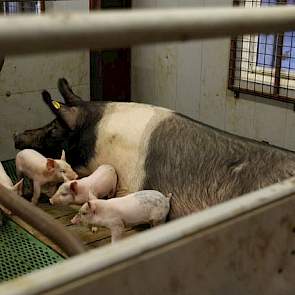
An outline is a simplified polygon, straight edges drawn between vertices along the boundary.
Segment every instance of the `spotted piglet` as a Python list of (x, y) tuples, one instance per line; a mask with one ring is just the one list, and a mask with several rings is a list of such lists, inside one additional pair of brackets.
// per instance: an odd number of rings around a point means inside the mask
[(74, 172), (69, 164), (65, 160), (65, 154), (63, 150), (62, 154), (61, 159), (56, 159), (46, 158), (42, 155), (36, 151), (31, 149), (24, 149), (17, 154), (16, 159), (16, 168), (18, 175), (25, 175), (33, 181), (33, 185), (34, 189), (33, 193), (32, 202), (37, 205), (40, 196), (41, 186), (50, 183), (58, 183), (69, 180), (77, 179), (78, 175)]
[(92, 174), (87, 177), (82, 178), (78, 180), (70, 181), (66, 182), (62, 184), (54, 195), (50, 199), (50, 203), (54, 205), (66, 205), (75, 204), (79, 205), (83, 204), (89, 200), (89, 194), (91, 191), (93, 199), (106, 197), (110, 198), (114, 196), (116, 192), (117, 178), (117, 174), (113, 166), (105, 164), (98, 167)]
[(111, 230), (112, 238), (112, 243), (120, 239), (125, 227), (148, 223), (153, 226), (164, 223), (170, 208), (170, 195), (166, 197), (160, 192), (153, 190), (144, 190), (138, 192), (132, 193), (124, 197), (110, 199), (108, 200), (92, 199), (83, 205), (71, 221), (74, 224), (82, 223), (88, 225), (105, 226)]

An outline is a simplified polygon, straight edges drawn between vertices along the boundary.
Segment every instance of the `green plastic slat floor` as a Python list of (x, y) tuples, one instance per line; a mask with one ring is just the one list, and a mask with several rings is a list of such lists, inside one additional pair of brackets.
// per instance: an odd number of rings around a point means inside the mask
[[(6, 218), (2, 226), (0, 226), (0, 282), (12, 279), (30, 272), (34, 270), (43, 268), (50, 265), (57, 263), (65, 259), (64, 258), (35, 238), (12, 221)], [(15, 167), (14, 160), (1, 162), (3, 165), (7, 173), (11, 178), (14, 183), (18, 180), (15, 171)]]

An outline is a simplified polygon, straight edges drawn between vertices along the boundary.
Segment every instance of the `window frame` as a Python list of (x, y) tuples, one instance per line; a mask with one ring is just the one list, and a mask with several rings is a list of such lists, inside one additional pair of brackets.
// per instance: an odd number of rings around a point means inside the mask
[[(230, 58), (229, 69), (228, 88), (235, 92), (235, 96), (238, 97), (240, 93), (246, 93), (292, 103), (295, 105), (295, 69), (290, 70), (282, 68), (282, 53), (283, 51), (285, 33), (279, 34), (274, 34), (274, 56), (273, 67), (269, 68), (261, 66), (257, 64), (258, 58), (258, 54), (259, 42), (259, 38), (260, 34), (256, 35), (244, 35), (241, 37), (236, 37), (231, 39)], [(253, 0), (250, 2), (238, 0), (233, 0), (233, 6), (240, 6), (244, 4), (245, 8), (261, 7), (261, 0)], [(285, 0), (282, 4), (287, 4), (287, 0)], [(240, 56), (236, 56), (239, 52)], [(237, 81), (238, 86), (235, 85)]]

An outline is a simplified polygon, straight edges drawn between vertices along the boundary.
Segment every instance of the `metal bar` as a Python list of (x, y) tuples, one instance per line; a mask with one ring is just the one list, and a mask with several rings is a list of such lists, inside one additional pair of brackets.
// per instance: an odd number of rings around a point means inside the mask
[(110, 267), (158, 248), (204, 230), (209, 229), (221, 223), (232, 219), (281, 200), (285, 199), (295, 193), (295, 177), (292, 178), (246, 195), (223, 203), (194, 214), (173, 221), (130, 237), (114, 244), (99, 248), (78, 256), (56, 265), (51, 266), (45, 269), (18, 278), (10, 282), (0, 284), (0, 294), (11, 295), (27, 295), (42, 294), (45, 292), (64, 285)]
[[(228, 88), (232, 87), (234, 84), (235, 76), (236, 64), (236, 60), (237, 42), (237, 37), (233, 37), (231, 40), (230, 51), (229, 70), (228, 75), (229, 75), (228, 82)], [(240, 4), (240, 0), (233, 0), (233, 5), (234, 7), (238, 7), (241, 3)]]
[[(272, 93), (276, 96), (279, 96), (280, 89), (281, 71), (281, 65), (283, 49), (284, 34), (278, 34), (277, 37), (277, 45), (275, 53), (275, 61), (274, 88), (274, 93)], [(279, 4), (287, 4), (287, 0), (283, 0), (279, 2), (281, 3)]]
[(230, 52), (229, 69), (229, 71), (228, 76), (229, 74), (228, 83), (228, 87), (229, 89), (234, 86), (235, 75), (236, 67), (236, 61), (237, 43), (237, 38), (235, 37), (231, 39)]
[(127, 47), (139, 44), (156, 42), (181, 41), (194, 39), (235, 36), (241, 34), (257, 33), (282, 32), (295, 29), (295, 7), (290, 6), (286, 7), (244, 8), (200, 8), (133, 10), (112, 11), (85, 13), (67, 13), (37, 16), (24, 16), (0, 17), (0, 46), (2, 54), (14, 54), (90, 48), (90, 49)]
[(275, 96), (279, 96), (280, 89), (281, 71), (281, 63), (282, 59), (283, 47), (284, 34), (278, 34), (277, 39), (277, 45), (275, 53), (275, 65), (274, 84), (274, 91), (273, 95)]
[(21, 198), (14, 192), (8, 189), (1, 184), (0, 185), (0, 204), (11, 211), (14, 214), (18, 216), (27, 223), (39, 231), (55, 243), (69, 256), (80, 254), (86, 251), (81, 241), (70, 233), (71, 232), (66, 231), (62, 225), (40, 209), (29, 202), (23, 198)]

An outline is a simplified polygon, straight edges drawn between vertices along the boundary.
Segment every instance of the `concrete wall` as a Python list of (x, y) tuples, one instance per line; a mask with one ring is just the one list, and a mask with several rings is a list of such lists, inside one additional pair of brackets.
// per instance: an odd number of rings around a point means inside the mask
[[(145, 102), (170, 108), (213, 126), (244, 136), (267, 141), (275, 145), (295, 150), (295, 133), (292, 128), (295, 123), (295, 113), (289, 104), (274, 102), (258, 97), (243, 95), (237, 100), (233, 97), (233, 93), (227, 89), (228, 66), (230, 39), (217, 39), (216, 40), (181, 43), (172, 43), (163, 45), (143, 46), (134, 48), (132, 52), (132, 100)], [(232, 0), (133, 0), (133, 6), (138, 8), (149, 7), (220, 6), (232, 6)]]
[[(13, 132), (39, 127), (49, 122), (54, 117), (43, 102), (40, 94), (43, 88), (50, 91), (56, 99), (61, 99), (57, 89), (57, 79), (61, 77), (66, 77), (73, 86), (73, 89), (84, 98), (89, 99), (89, 55), (88, 51), (79, 51), (77, 52), (55, 53), (38, 55), (6, 57), (4, 65), (0, 75), (0, 160), (5, 160), (14, 157), (15, 152), (12, 136)], [(79, 0), (73, 1), (51, 1), (46, 4), (46, 12), (69, 10), (88, 10), (88, 1)]]

